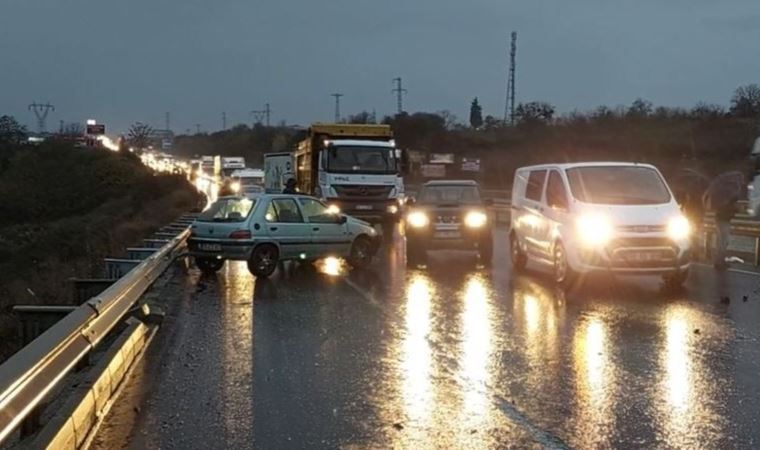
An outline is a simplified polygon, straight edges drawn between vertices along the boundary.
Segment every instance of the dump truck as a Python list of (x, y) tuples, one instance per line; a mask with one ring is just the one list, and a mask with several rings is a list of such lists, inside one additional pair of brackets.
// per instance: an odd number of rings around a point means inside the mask
[(390, 125), (358, 124), (331, 124), (315, 123), (308, 129), (306, 138), (298, 143), (294, 153), (295, 177), (299, 191), (318, 197), (348, 214), (374, 224), (381, 224), (385, 233), (391, 232), (401, 216), (405, 195), (402, 173), (405, 166), (403, 153), (396, 148)]

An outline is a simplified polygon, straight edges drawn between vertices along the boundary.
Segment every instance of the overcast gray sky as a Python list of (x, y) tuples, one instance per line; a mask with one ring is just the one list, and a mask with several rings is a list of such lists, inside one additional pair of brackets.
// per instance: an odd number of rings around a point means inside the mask
[(138, 119), (162, 128), (165, 111), (172, 111), (172, 128), (180, 133), (200, 122), (203, 131), (221, 129), (221, 112), (226, 110), (229, 124), (250, 121), (249, 111), (270, 102), (274, 121), (303, 124), (333, 118), (332, 92), (341, 92), (344, 115), (374, 108), (380, 116), (395, 110), (391, 79), (401, 75), (408, 90), (404, 109), (432, 111), (448, 109), (464, 121), (472, 98), (478, 96), (486, 114), (503, 116), (509, 32), (518, 31), (517, 101), (546, 100), (563, 112), (600, 105), (628, 104), (638, 96), (659, 104), (688, 107), (700, 100), (727, 105), (735, 86), (760, 81), (760, 3), (756, 0), (645, 0), (631, 1), (599, 0), (467, 0), (214, 0), (0, 0), (0, 114), (11, 113), (33, 128), (35, 121), (26, 106), (33, 101), (50, 101), (57, 107), (47, 125), (55, 129), (60, 119), (72, 121), (95, 117), (109, 125), (111, 131), (121, 131)]

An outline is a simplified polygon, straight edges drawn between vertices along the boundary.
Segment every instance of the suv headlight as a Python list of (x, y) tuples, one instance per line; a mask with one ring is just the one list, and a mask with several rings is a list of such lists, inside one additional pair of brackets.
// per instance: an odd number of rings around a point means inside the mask
[(681, 240), (686, 239), (690, 236), (691, 232), (691, 227), (689, 222), (686, 218), (682, 216), (678, 216), (670, 220), (667, 227), (667, 231), (670, 238), (674, 240)]
[(429, 219), (426, 213), (419, 211), (414, 211), (409, 213), (407, 217), (407, 221), (409, 225), (415, 228), (421, 228), (426, 227), (429, 223)]
[(576, 230), (579, 238), (584, 245), (591, 247), (602, 246), (606, 244), (611, 240), (613, 233), (613, 227), (609, 220), (605, 216), (599, 215), (589, 215), (580, 217), (577, 221), (576, 226)]
[(480, 211), (471, 211), (466, 214), (464, 221), (465, 225), (470, 228), (478, 228), (482, 227), (486, 224), (487, 220), (487, 215)]

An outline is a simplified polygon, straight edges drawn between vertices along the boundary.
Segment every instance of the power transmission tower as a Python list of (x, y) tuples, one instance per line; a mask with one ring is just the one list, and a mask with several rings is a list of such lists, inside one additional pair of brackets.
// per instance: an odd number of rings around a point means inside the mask
[(268, 128), (270, 125), (271, 115), (272, 111), (269, 103), (266, 103), (263, 110), (255, 110), (250, 112), (254, 117), (256, 123), (260, 124), (265, 123)]
[(170, 112), (166, 112), (165, 115), (165, 128), (168, 132), (169, 131), (171, 130), (170, 125)]
[(393, 78), (393, 82), (397, 85), (391, 92), (396, 93), (397, 99), (397, 113), (400, 114), (403, 112), (403, 94), (408, 91), (402, 87), (402, 77)]
[(226, 129), (226, 112), (222, 112), (222, 130), (225, 131)]
[(517, 47), (516, 43), (517, 37), (517, 32), (512, 32), (511, 35), (510, 58), (510, 63), (508, 75), (507, 90), (505, 110), (504, 119), (504, 123), (509, 122), (510, 126), (515, 124), (515, 81), (516, 59), (516, 51)]
[(196, 134), (200, 134), (200, 124), (195, 124), (196, 130)]
[(341, 118), (340, 111), (340, 98), (344, 95), (340, 93), (334, 93), (330, 95), (335, 98), (335, 123), (339, 123)]
[(55, 106), (49, 103), (44, 104), (40, 104), (35, 102), (30, 104), (28, 109), (34, 112), (35, 116), (36, 116), (39, 130), (40, 133), (44, 133), (46, 126), (46, 120), (48, 115), (50, 111), (55, 111)]

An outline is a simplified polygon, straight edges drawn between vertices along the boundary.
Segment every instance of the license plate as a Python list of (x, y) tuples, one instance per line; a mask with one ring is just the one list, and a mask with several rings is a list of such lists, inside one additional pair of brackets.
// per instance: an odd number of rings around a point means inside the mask
[(222, 251), (221, 244), (202, 243), (198, 243), (198, 249), (202, 251), (207, 251), (211, 252), (216, 251)]
[(662, 252), (656, 251), (638, 251), (634, 252), (630, 252), (627, 256), (627, 259), (639, 262), (657, 261), (663, 259), (663, 255)]
[(447, 238), (449, 239), (453, 238), (457, 238), (461, 237), (459, 231), (439, 231), (434, 233), (434, 237), (437, 238)]
[(356, 205), (355, 209), (356, 208), (358, 210), (371, 210), (374, 208), (370, 205)]

